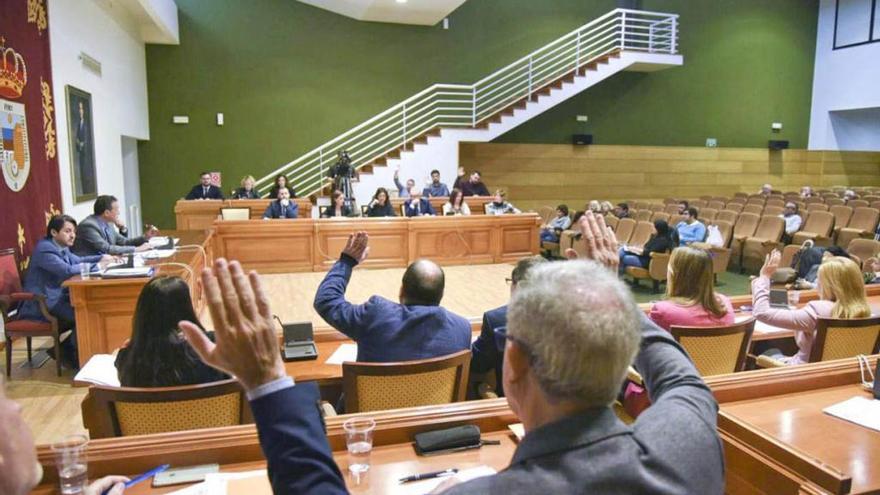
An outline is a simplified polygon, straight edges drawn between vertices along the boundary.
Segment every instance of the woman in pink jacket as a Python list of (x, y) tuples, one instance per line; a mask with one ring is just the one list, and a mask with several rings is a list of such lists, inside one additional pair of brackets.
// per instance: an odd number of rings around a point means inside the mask
[(753, 308), (753, 315), (757, 320), (770, 325), (795, 331), (795, 339), (799, 350), (795, 356), (784, 356), (777, 350), (771, 349), (764, 354), (789, 364), (800, 364), (808, 362), (818, 323), (818, 318), (825, 317), (844, 319), (870, 317), (871, 310), (866, 297), (863, 277), (858, 265), (850, 259), (842, 257), (827, 258), (818, 268), (817, 291), (820, 299), (807, 303), (804, 307), (794, 310), (771, 308), (769, 301), (770, 279), (780, 265), (781, 253), (775, 249), (767, 258), (758, 278), (752, 280)]
[(734, 324), (734, 312), (729, 297), (714, 292), (714, 280), (712, 259), (708, 251), (692, 247), (680, 247), (673, 250), (667, 269), (667, 300), (656, 303), (652, 306), (649, 317), (659, 326), (667, 330), (672, 326), (722, 326)]

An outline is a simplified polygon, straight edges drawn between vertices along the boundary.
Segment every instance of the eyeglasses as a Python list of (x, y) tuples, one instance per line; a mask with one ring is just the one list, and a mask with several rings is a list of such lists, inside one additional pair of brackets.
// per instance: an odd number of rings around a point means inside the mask
[(536, 357), (531, 348), (521, 339), (511, 336), (507, 333), (507, 329), (506, 325), (501, 327), (497, 327), (493, 329), (496, 347), (499, 352), (504, 352), (506, 341), (509, 340), (520, 346), (526, 353), (528, 355), (530, 364), (534, 364)]
[(505, 278), (505, 282), (510, 285), (511, 284), (513, 283), (513, 279), (511, 278)]

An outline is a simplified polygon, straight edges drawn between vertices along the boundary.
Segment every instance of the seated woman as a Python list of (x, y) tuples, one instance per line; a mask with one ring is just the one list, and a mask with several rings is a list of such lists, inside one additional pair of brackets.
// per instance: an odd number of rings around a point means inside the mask
[(801, 308), (792, 310), (771, 308), (769, 301), (770, 279), (779, 267), (781, 256), (780, 251), (774, 251), (767, 258), (758, 277), (752, 281), (753, 314), (756, 319), (767, 324), (795, 331), (795, 339), (799, 352), (793, 356), (785, 356), (776, 349), (767, 350), (764, 354), (788, 364), (800, 364), (808, 362), (817, 327), (818, 318), (825, 317), (844, 319), (868, 317), (872, 314), (866, 298), (863, 276), (859, 267), (854, 261), (843, 257), (833, 257), (824, 261), (818, 268), (818, 290), (819, 300), (811, 301)]
[(691, 247), (679, 247), (673, 251), (669, 261), (667, 276), (667, 300), (656, 303), (652, 306), (649, 316), (657, 325), (667, 330), (672, 326), (720, 326), (733, 324), (735, 319), (733, 307), (729, 298), (714, 292), (714, 280), (712, 259), (708, 251)]
[(674, 244), (671, 234), (671, 230), (668, 224), (665, 220), (656, 220), (654, 223), (655, 232), (644, 246), (640, 248), (635, 246), (619, 247), (619, 253), (620, 257), (619, 272), (621, 274), (625, 273), (626, 267), (631, 266), (642, 268), (647, 268), (650, 262), (651, 254), (655, 252), (664, 253), (674, 248)]
[(396, 216), (393, 208), (389, 199), (389, 195), (387, 189), (383, 187), (379, 187), (376, 191), (368, 208), (367, 213), (367, 217), (391, 217)]
[(255, 180), (251, 175), (246, 175), (241, 181), (241, 187), (237, 189), (233, 192), (232, 199), (259, 199), (259, 196), (257, 192), (254, 188)]
[(486, 204), (485, 208), (488, 215), (516, 214), (521, 213), (521, 211), (505, 200), (506, 196), (506, 191), (499, 189), (495, 191), (493, 202)]
[(556, 217), (550, 221), (547, 225), (542, 226), (540, 234), (540, 238), (542, 242), (549, 242), (558, 243), (559, 241), (561, 232), (571, 227), (572, 221), (569, 215), (569, 210), (566, 204), (559, 204), (556, 209)]
[(278, 193), (280, 189), (285, 187), (289, 190), (291, 198), (296, 198), (295, 191), (292, 185), (288, 181), (284, 174), (280, 174), (276, 176), (273, 187), (271, 189), (268, 198), (271, 199), (277, 199)]
[(338, 190), (333, 192), (331, 205), (327, 208), (321, 216), (322, 218), (347, 217), (351, 217), (352, 215), (351, 209), (345, 205), (345, 195), (340, 191)]
[(595, 214), (602, 214), (602, 208), (598, 200), (592, 200), (587, 203), (585, 211), (589, 211)]
[(449, 200), (443, 205), (442, 210), (443, 215), (470, 215), (471, 213), (469, 207), (465, 201), (462, 193), (460, 189), (454, 188), (450, 193)]
[(614, 211), (614, 207), (612, 203), (608, 201), (604, 201), (600, 203), (600, 213), (604, 216), (609, 214), (613, 212)]
[[(162, 387), (199, 384), (227, 379), (226, 375), (203, 363), (184, 338), (178, 327), (178, 322), (183, 320), (190, 321), (201, 327), (193, 308), (189, 287), (182, 278), (169, 276), (159, 276), (147, 283), (140, 293), (133, 318), (132, 336), (127, 345), (119, 350), (115, 362), (121, 385), (129, 387)], [(214, 333), (206, 333), (212, 340)]]

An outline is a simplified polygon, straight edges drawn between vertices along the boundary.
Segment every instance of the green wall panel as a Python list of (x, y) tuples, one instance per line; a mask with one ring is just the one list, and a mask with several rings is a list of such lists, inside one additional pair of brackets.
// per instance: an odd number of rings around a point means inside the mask
[[(173, 226), (173, 203), (195, 183), (200, 170), (221, 170), (225, 191), (234, 186), (243, 174), (263, 175), (436, 82), (471, 83), (536, 48), (616, 7), (614, 0), (470, 0), (450, 15), (450, 28), (360, 22), (290, 0), (178, 0), (181, 44), (177, 46), (147, 45), (147, 67), (150, 113), (150, 140), (139, 144), (144, 220)], [(760, 146), (768, 139), (770, 122), (776, 118), (786, 124), (782, 137), (791, 139), (793, 147), (806, 146), (817, 10), (816, 0), (726, 0), (644, 1), (645, 9), (681, 13), (684, 67), (653, 74), (620, 74), (498, 139), (507, 142), (567, 142), (571, 133), (586, 129), (573, 118), (579, 113), (591, 116), (587, 129), (604, 144), (701, 144), (707, 135), (717, 137), (721, 146)], [(172, 125), (172, 115), (189, 115), (189, 125)], [(225, 113), (225, 126), (214, 125), (217, 112)]]

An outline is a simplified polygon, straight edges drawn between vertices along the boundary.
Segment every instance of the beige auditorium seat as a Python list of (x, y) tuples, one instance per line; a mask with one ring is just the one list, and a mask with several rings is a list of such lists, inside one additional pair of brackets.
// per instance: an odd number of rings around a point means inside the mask
[(664, 212), (654, 212), (651, 217), (650, 221), (653, 222), (659, 220), (663, 220), (667, 222), (668, 223), (670, 219), (670, 215)]
[(785, 203), (785, 201), (781, 199), (777, 199), (773, 198), (775, 199), (768, 199), (765, 204), (765, 207), (772, 206), (783, 208)]
[(656, 203), (652, 203), (649, 207), (651, 211), (656, 212), (663, 212), (665, 209), (665, 205)]
[(814, 241), (818, 245), (825, 246), (829, 246), (831, 242), (831, 234), (834, 224), (834, 215), (829, 212), (821, 211), (810, 212), (800, 231), (795, 233), (792, 238), (792, 244), (800, 245), (805, 241), (809, 239)]
[(762, 216), (753, 236), (748, 237), (743, 243), (740, 267), (745, 270), (757, 270), (762, 266), (766, 256), (773, 250), (780, 247), (780, 240), (784, 231), (785, 224), (783, 218), (776, 216), (772, 216), (764, 215)]
[(724, 209), (726, 203), (722, 201), (712, 200), (707, 203), (707, 207), (712, 209), (719, 210), (719, 211)]
[(606, 225), (611, 228), (611, 229), (616, 231), (618, 225), (619, 219), (615, 216), (611, 214), (607, 214), (604, 218)]
[(743, 213), (739, 215), (735, 224), (730, 245), (731, 249), (731, 257), (736, 260), (741, 260), (742, 247), (745, 240), (749, 237), (753, 236), (760, 220), (760, 216), (750, 213)]
[(638, 221), (631, 236), (626, 244), (630, 246), (639, 247), (643, 247), (648, 242), (655, 231), (652, 223), (648, 221)]
[(708, 225), (713, 222), (717, 215), (718, 210), (710, 208), (704, 208), (699, 210), (698, 211), (698, 217), (703, 223)]
[(806, 211), (810, 212), (815, 211), (829, 211), (830, 206), (824, 203), (808, 203), (806, 206)]
[(829, 212), (835, 217), (834, 226), (832, 233), (832, 238), (836, 238), (838, 231), (847, 226), (853, 213), (853, 208), (840, 204), (831, 207)]
[(852, 216), (847, 226), (843, 228), (838, 232), (835, 244), (842, 247), (848, 246), (851, 240), (857, 238), (873, 238), (880, 216), (880, 210), (866, 207), (855, 208)]
[(849, 254), (858, 258), (858, 261), (864, 269), (865, 263), (869, 258), (876, 257), (880, 251), (880, 242), (873, 239), (866, 239), (856, 238), (851, 241), (846, 249)]
[(732, 226), (736, 223), (739, 213), (735, 211), (725, 209), (718, 212), (715, 219), (716, 221), (720, 221), (729, 222)]
[(634, 218), (639, 222), (649, 222), (652, 217), (653, 211), (646, 209), (642, 209), (637, 212)]
[(707, 207), (707, 205), (708, 201), (700, 199), (701, 200), (694, 200), (689, 202), (689, 205), (699, 209)]
[(854, 208), (865, 207), (869, 207), (871, 202), (861, 199), (848, 200), (847, 205), (852, 207)]
[(745, 205), (741, 213), (748, 213), (760, 216), (763, 213), (764, 207), (761, 205), (750, 203)]
[(763, 209), (762, 215), (771, 216), (777, 216), (782, 215), (784, 211), (784, 207), (780, 206), (774, 206), (768, 205)]
[(674, 204), (667, 204), (664, 209), (665, 212), (671, 215), (674, 215), (678, 213), (678, 204), (676, 203)]
[(718, 227), (722, 238), (722, 246), (713, 246), (706, 243), (693, 243), (692, 246), (701, 248), (710, 252), (713, 264), (713, 273), (717, 284), (717, 274), (726, 272), (731, 258), (731, 250), (729, 247), (733, 232), (733, 223), (725, 221), (716, 221), (712, 224)]
[(843, 199), (837, 198), (830, 198), (826, 200), (825, 199), (825, 204), (832, 206), (841, 205), (845, 205), (845, 201)]
[(627, 244), (635, 229), (637, 222), (631, 218), (621, 218), (618, 222), (615, 232), (618, 243)]
[(644, 279), (652, 281), (653, 289), (653, 293), (660, 293), (660, 283), (665, 282), (667, 277), (668, 264), (670, 257), (670, 253), (665, 253), (651, 252), (649, 266), (644, 268), (630, 266), (626, 268), (625, 273), (633, 278), (633, 284), (638, 284), (638, 281)]
[(741, 203), (731, 202), (726, 205), (725, 210), (733, 211), (737, 213), (741, 213), (742, 212), (745, 205)]

